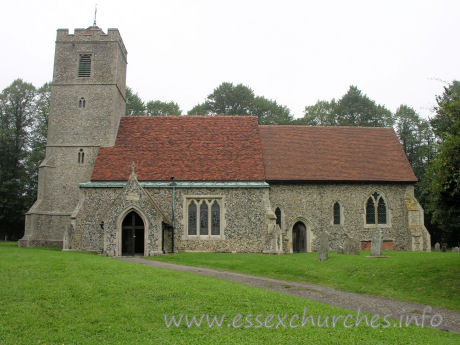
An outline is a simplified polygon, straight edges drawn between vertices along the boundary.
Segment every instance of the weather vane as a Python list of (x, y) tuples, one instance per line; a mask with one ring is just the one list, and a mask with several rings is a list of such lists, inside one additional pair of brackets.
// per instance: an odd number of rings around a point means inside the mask
[(96, 23), (97, 8), (97, 2), (95, 5), (94, 19), (93, 26), (97, 26)]

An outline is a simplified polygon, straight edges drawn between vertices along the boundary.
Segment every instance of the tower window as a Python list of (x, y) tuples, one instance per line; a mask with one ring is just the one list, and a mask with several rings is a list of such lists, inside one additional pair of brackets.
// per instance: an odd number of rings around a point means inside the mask
[(86, 101), (84, 97), (81, 97), (79, 101), (79, 108), (85, 108), (86, 104)]
[(84, 150), (82, 149), (80, 149), (78, 153), (78, 162), (79, 164), (83, 164), (84, 162)]
[(82, 54), (80, 55), (78, 73), (78, 77), (90, 77), (91, 75), (91, 54)]

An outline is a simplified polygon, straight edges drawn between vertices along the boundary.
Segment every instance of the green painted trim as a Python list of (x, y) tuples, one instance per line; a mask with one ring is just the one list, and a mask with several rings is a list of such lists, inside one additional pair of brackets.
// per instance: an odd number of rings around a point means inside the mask
[[(220, 182), (212, 182), (190, 181), (177, 181), (175, 187), (178, 188), (269, 188), (269, 184), (265, 182)], [(101, 181), (99, 182), (90, 182), (80, 183), (79, 186), (81, 188), (123, 188), (126, 184), (126, 182), (121, 182)], [(165, 182), (159, 181), (161, 182), (139, 182), (143, 188), (172, 188), (169, 181)]]

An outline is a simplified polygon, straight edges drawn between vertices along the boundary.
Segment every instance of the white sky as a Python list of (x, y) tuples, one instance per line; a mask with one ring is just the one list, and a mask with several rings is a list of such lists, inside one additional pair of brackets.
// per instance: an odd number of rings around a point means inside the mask
[(2, 51), (0, 55), (0, 89), (4, 89), (15, 79), (19, 77), (38, 86), (52, 79), (55, 37), (57, 28), (83, 28), (92, 25), (94, 4), (98, 4), (97, 24), (105, 31), (110, 27), (119, 28), (128, 52), (127, 84), (140, 94), (143, 100), (157, 99), (177, 102), (184, 112), (201, 102), (222, 82), (242, 83), (252, 88), (257, 95), (276, 100), (281, 104), (288, 106), (296, 117), (302, 116), (304, 107), (322, 99), (340, 98), (353, 83), (372, 99), (394, 111), (401, 104), (412, 106), (424, 117), (429, 116), (435, 103), (435, 95), (442, 94), (444, 84), (460, 77), (460, 1), (350, 1), (268, 1), (235, 0), (227, 1), (184, 0), (118, 1), (99, 0), (59, 1), (16, 1), (2, 1), (0, 9), (0, 30)]

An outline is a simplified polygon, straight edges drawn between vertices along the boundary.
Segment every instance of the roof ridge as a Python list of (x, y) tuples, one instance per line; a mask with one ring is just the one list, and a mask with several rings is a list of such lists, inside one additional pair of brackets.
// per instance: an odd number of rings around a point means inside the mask
[(349, 128), (380, 129), (393, 129), (393, 127), (388, 127), (362, 126), (340, 126), (332, 125), (328, 126), (322, 125), (304, 125), (298, 124), (300, 125), (286, 124), (259, 124), (259, 127), (282, 127), (303, 128)]
[(253, 119), (258, 117), (254, 115), (125, 115), (121, 117), (124, 118), (149, 118), (153, 119), (164, 118), (245, 118), (245, 117)]

